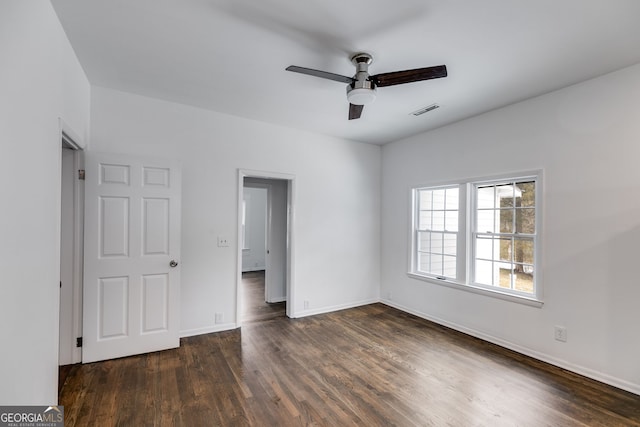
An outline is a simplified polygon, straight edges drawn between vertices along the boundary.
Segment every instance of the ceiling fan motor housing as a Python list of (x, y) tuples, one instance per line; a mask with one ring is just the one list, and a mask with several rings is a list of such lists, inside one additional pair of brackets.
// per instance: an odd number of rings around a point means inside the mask
[(356, 68), (356, 72), (353, 83), (347, 85), (347, 97), (350, 103), (356, 105), (366, 105), (375, 101), (377, 91), (374, 83), (370, 78), (368, 71), (368, 67), (372, 62), (373, 59), (371, 55), (364, 53), (360, 53), (352, 56), (352, 61)]

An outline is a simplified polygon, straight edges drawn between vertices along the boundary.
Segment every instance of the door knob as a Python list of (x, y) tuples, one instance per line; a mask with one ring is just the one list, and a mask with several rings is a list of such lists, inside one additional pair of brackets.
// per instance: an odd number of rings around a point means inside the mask
[(178, 264), (178, 262), (174, 260), (171, 260), (169, 264), (171, 266), (169, 267), (175, 268)]

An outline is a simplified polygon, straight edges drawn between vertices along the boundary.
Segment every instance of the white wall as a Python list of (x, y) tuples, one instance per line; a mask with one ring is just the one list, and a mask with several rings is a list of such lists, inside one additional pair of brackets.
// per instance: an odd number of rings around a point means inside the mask
[[(390, 303), (406, 310), (635, 392), (640, 394), (640, 341), (638, 337), (640, 292), (638, 266), (640, 226), (640, 65), (637, 65), (596, 79), (388, 145), (383, 147), (382, 272), (381, 296), (393, 295)], [(544, 168), (544, 213), (542, 276), (545, 305), (540, 309), (412, 279), (407, 276), (409, 237), (409, 186), (463, 178)], [(554, 342), (553, 325), (567, 326), (568, 343)]]
[[(236, 303), (238, 168), (296, 175), (295, 209), (295, 300), (291, 302), (295, 317), (378, 300), (380, 245), (380, 182), (381, 150), (379, 146), (350, 142), (234, 117), (200, 109), (93, 86), (91, 114), (91, 150), (166, 157), (181, 161), (183, 166), (182, 277), (181, 328), (184, 334), (204, 333), (234, 326)], [(225, 248), (217, 248), (217, 235), (228, 237), (232, 244)], [(225, 325), (214, 325), (214, 312), (223, 313)], [(304, 309), (304, 300), (309, 301), (309, 310)]]
[(57, 402), (60, 244), (60, 174), (61, 144), (58, 119), (62, 118), (79, 136), (86, 137), (88, 133), (89, 105), (89, 84), (72, 50), (50, 3), (46, 1), (23, 1), (14, 0), (0, 2), (0, 121), (0, 140), (2, 151), (0, 158), (0, 198), (2, 205), (0, 212), (0, 338), (2, 345), (0, 356), (0, 404), (51, 404)]
[(267, 188), (253, 187), (248, 187), (246, 183), (243, 192), (243, 196), (245, 204), (245, 244), (242, 251), (242, 272), (265, 270), (266, 250), (267, 203)]

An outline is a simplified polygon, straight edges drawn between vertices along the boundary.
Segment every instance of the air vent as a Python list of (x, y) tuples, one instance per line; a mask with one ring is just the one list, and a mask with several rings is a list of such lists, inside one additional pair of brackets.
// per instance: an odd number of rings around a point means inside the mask
[(419, 116), (426, 113), (436, 109), (440, 107), (438, 104), (434, 104), (427, 106), (413, 112), (411, 114), (415, 116)]

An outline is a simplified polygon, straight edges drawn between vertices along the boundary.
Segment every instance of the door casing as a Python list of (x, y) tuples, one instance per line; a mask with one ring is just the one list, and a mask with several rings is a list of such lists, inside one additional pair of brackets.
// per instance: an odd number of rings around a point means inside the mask
[[(286, 233), (286, 266), (285, 270), (286, 292), (286, 315), (291, 318), (295, 317), (294, 303), (295, 299), (295, 278), (293, 273), (295, 269), (294, 235), (295, 209), (295, 175), (273, 172), (239, 169), (238, 172), (238, 204), (237, 211), (238, 225), (237, 242), (242, 241), (242, 207), (244, 183), (244, 178), (254, 178), (272, 180), (284, 180), (287, 184), (287, 203), (286, 214), (287, 218)], [(240, 327), (242, 323), (242, 248), (240, 243), (239, 243), (237, 255), (236, 290), (237, 295), (236, 320), (236, 326)], [(269, 257), (267, 254), (267, 269), (269, 269)], [(267, 235), (271, 232), (269, 224), (268, 226)], [(268, 223), (272, 223), (269, 218)]]

